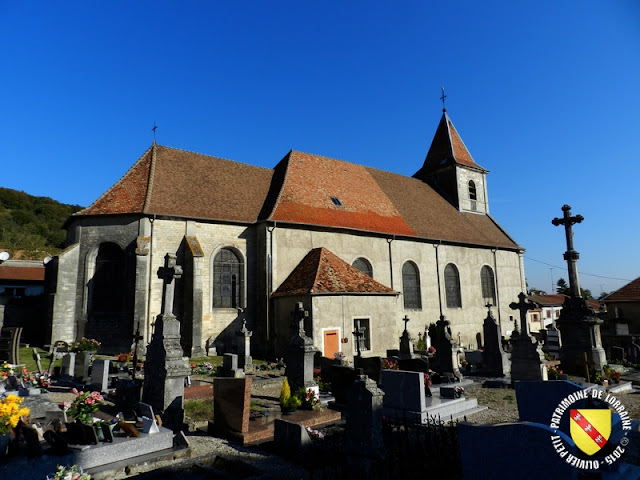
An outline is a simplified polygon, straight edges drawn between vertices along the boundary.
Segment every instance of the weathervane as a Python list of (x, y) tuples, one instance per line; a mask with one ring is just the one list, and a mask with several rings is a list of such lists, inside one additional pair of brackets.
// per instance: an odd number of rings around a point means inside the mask
[(445, 100), (447, 96), (445, 94), (445, 90), (444, 86), (441, 86), (441, 91), (442, 93), (440, 98), (443, 104), (443, 112), (446, 112), (445, 104)]

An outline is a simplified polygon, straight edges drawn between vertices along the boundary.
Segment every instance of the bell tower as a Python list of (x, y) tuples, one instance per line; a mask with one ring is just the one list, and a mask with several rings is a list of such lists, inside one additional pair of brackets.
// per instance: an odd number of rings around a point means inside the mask
[(422, 168), (412, 176), (428, 184), (460, 211), (484, 214), (489, 214), (489, 208), (486, 181), (487, 170), (476, 164), (454, 126), (446, 111), (443, 107), (443, 113)]

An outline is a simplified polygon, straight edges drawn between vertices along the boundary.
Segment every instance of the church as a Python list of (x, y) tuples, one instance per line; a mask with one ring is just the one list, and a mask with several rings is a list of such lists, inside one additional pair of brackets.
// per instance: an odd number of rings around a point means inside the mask
[(181, 323), (181, 342), (185, 355), (198, 356), (214, 346), (218, 354), (234, 351), (243, 321), (252, 333), (252, 355), (267, 358), (283, 357), (297, 304), (303, 303), (306, 333), (324, 356), (332, 357), (337, 351), (352, 359), (360, 346), (363, 356), (384, 355), (388, 349), (397, 349), (405, 324), (413, 339), (443, 316), (450, 322), (453, 338), (466, 346), (482, 345), (482, 327), (489, 303), (505, 337), (513, 330), (513, 313), (508, 306), (525, 288), (523, 250), (490, 215), (487, 170), (475, 162), (444, 109), (424, 162), (418, 161), (412, 177), (292, 149), (271, 169), (153, 144), (118, 181), (87, 208), (71, 216), (66, 223), (68, 245), (47, 267), (51, 283), (49, 339), (71, 341), (84, 337), (100, 340), (104, 354), (128, 351), (138, 328), (146, 344), (150, 341), (156, 317), (162, 313), (164, 279), (159, 276), (168, 254), (175, 255), (182, 274), (176, 277), (173, 311)]

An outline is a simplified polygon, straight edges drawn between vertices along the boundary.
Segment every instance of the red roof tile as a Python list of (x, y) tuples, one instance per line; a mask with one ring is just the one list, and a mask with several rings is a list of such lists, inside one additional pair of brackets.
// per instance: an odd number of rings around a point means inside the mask
[(562, 306), (567, 296), (562, 294), (546, 294), (542, 295), (538, 294), (533, 294), (528, 297), (530, 301), (540, 304), (542, 306)]
[(636, 302), (640, 301), (640, 277), (629, 283), (618, 290), (605, 297), (604, 303), (613, 302), (624, 302), (628, 301), (632, 302)]
[(45, 266), (33, 267), (0, 266), (0, 280), (19, 281), (44, 281), (45, 271)]
[(338, 257), (323, 246), (312, 250), (307, 254), (275, 292), (273, 296), (283, 296), (317, 294), (398, 294), (395, 291), (381, 284)]

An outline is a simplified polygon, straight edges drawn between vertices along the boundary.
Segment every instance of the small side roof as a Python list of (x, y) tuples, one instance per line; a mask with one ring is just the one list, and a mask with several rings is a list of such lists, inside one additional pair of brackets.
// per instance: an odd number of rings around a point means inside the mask
[(338, 294), (346, 294), (395, 295), (399, 293), (371, 278), (343, 260), (324, 247), (320, 247), (311, 250), (294, 269), (287, 278), (273, 294), (274, 297), (301, 295)]
[(639, 277), (629, 283), (618, 290), (612, 293), (606, 297), (602, 300), (604, 303), (613, 302), (640, 302), (640, 277)]

